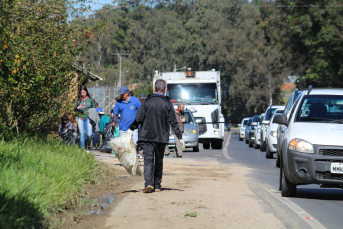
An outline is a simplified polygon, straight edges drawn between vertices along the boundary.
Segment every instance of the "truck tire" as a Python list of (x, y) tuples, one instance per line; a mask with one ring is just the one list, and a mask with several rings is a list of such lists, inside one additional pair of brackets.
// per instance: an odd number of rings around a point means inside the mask
[(203, 143), (203, 148), (205, 149), (209, 149), (210, 147), (210, 143)]
[(212, 149), (222, 149), (223, 143), (223, 141), (219, 139), (217, 140), (218, 139), (214, 140), (211, 142)]
[(267, 142), (266, 145), (266, 151), (265, 149), (266, 153), (265, 157), (268, 159), (273, 159), (273, 154), (270, 150)]
[(245, 139), (245, 143), (248, 144), (249, 142), (249, 141), (246, 137)]
[(276, 167), (280, 168), (280, 159), (278, 151), (276, 154)]
[(199, 152), (199, 145), (198, 143), (196, 147), (193, 147), (193, 152)]
[(286, 177), (283, 168), (281, 168), (281, 193), (282, 197), (292, 197), (296, 196), (296, 184), (291, 183)]

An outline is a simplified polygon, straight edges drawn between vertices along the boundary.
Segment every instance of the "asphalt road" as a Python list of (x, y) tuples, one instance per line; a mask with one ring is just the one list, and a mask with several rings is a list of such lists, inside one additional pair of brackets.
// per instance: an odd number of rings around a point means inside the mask
[(238, 134), (227, 132), (223, 150), (204, 150), (200, 144), (200, 152), (195, 153), (187, 150), (184, 154), (183, 158), (192, 158), (198, 160), (210, 160), (217, 159), (220, 163), (229, 164), (231, 163), (244, 165), (249, 168), (248, 176), (250, 189), (266, 203), (270, 205), (277, 217), (281, 219), (288, 228), (343, 228), (343, 219), (342, 215), (343, 207), (343, 189), (321, 188), (317, 185), (306, 185), (297, 187), (297, 196), (292, 198), (282, 198), (279, 189), (279, 168), (275, 168), (275, 159), (265, 159), (265, 152), (251, 148), (243, 141), (238, 141)]

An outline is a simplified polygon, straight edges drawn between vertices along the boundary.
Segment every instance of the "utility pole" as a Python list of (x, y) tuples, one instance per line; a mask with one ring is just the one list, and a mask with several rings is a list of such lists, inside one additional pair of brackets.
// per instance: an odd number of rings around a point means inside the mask
[(122, 56), (128, 56), (131, 54), (123, 53), (111, 53), (111, 55), (118, 55), (120, 61), (119, 72), (119, 80), (118, 85), (119, 89), (121, 87), (122, 75)]

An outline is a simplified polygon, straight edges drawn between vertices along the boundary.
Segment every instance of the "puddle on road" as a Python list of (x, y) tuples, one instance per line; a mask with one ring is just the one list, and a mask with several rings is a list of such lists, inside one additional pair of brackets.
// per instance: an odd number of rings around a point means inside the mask
[[(94, 207), (87, 212), (86, 215), (97, 214), (97, 215), (102, 213), (105, 208), (109, 206), (108, 205), (112, 203), (114, 199), (116, 194), (113, 194), (106, 197), (90, 195), (86, 196), (89, 198), (94, 198), (96, 199), (96, 203), (95, 204), (97, 207)], [(98, 207), (99, 205), (101, 207)]]

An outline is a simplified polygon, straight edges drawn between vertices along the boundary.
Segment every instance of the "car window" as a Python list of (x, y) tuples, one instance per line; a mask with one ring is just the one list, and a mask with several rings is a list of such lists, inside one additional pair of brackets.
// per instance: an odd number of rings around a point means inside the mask
[(269, 108), (266, 113), (265, 118), (264, 120), (268, 120), (266, 121), (270, 120), (270, 119), (276, 110), (278, 108)]
[(293, 104), (291, 109), (289, 111), (287, 115), (287, 120), (290, 120), (293, 115), (294, 112), (296, 107), (297, 107), (297, 105), (302, 97), (303, 96), (298, 96), (296, 100)]
[(302, 101), (297, 114), (296, 121), (301, 121), (308, 122), (306, 121), (317, 122), (331, 122), (337, 119), (343, 119), (343, 96), (337, 95), (306, 95)]
[(190, 112), (184, 112), (186, 113), (188, 118), (188, 122), (186, 123), (194, 122), (192, 116)]

